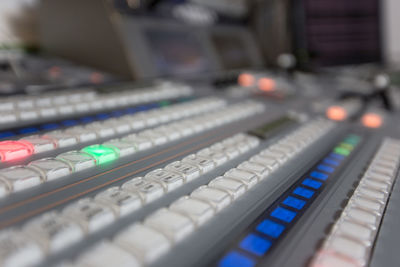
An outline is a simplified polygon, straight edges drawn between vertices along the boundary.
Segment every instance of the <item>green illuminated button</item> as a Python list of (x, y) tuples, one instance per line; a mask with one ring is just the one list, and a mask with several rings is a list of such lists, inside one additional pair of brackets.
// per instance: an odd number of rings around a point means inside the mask
[(113, 149), (109, 147), (101, 145), (92, 145), (86, 147), (82, 149), (82, 151), (87, 153), (94, 157), (96, 159), (96, 163), (97, 165), (106, 163), (114, 160), (118, 158), (118, 153)]
[(349, 155), (351, 151), (348, 150), (342, 147), (335, 147), (334, 150), (335, 153), (342, 155), (347, 156)]
[(171, 104), (170, 101), (165, 100), (160, 102), (159, 101), (159, 105), (162, 107), (169, 106)]
[(350, 144), (355, 145), (360, 141), (360, 137), (356, 135), (349, 135), (344, 141), (345, 143), (349, 143)]
[(340, 143), (340, 145), (339, 146), (343, 148), (351, 151), (352, 149), (353, 151), (354, 146), (350, 144), (346, 143)]

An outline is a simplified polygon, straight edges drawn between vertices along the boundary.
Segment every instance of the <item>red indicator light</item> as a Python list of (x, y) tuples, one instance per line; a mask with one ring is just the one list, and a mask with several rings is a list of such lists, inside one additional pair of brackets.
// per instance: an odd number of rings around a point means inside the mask
[(102, 82), (103, 82), (104, 78), (102, 74), (97, 72), (93, 72), (92, 74), (91, 72), (90, 79), (91, 83), (98, 84)]
[(0, 162), (4, 162), (21, 159), (29, 156), (33, 154), (34, 149), (32, 145), (26, 142), (14, 141), (3, 141), (1, 142), (0, 143)]
[(258, 80), (258, 88), (263, 91), (266, 92), (270, 92), (274, 91), (276, 86), (276, 82), (272, 79), (268, 78), (262, 78)]
[(326, 115), (329, 119), (337, 121), (342, 121), (346, 119), (347, 117), (347, 113), (345, 109), (339, 106), (330, 106), (326, 111)]
[(365, 127), (372, 128), (380, 128), (383, 123), (382, 117), (380, 115), (373, 113), (368, 113), (364, 115), (363, 114), (362, 120), (361, 118), (362, 123)]
[(243, 73), (238, 76), (238, 84), (241, 86), (246, 87), (250, 87), (254, 85), (255, 81), (255, 79), (253, 75), (247, 73)]

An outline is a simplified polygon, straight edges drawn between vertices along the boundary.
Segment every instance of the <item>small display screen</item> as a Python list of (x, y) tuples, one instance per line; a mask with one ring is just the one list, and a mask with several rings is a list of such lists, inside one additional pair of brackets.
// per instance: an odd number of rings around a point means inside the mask
[(154, 64), (160, 75), (180, 75), (200, 73), (209, 71), (210, 64), (201, 45), (192, 34), (182, 31), (172, 31), (152, 29), (145, 32), (152, 55)]
[(222, 62), (223, 68), (227, 70), (234, 69), (238, 69), (251, 67), (252, 63), (249, 55), (245, 45), (240, 37), (232, 35), (220, 35), (214, 34), (212, 38), (213, 43)]

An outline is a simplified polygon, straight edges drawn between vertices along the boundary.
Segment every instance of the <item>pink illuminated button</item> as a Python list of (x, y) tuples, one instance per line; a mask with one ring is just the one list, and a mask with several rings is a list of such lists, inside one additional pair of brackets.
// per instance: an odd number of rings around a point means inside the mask
[(29, 156), (33, 154), (33, 152), (34, 148), (33, 148), (32, 144), (31, 144), (27, 142), (13, 141), (4, 141), (0, 142), (0, 161), (3, 162), (21, 159)]

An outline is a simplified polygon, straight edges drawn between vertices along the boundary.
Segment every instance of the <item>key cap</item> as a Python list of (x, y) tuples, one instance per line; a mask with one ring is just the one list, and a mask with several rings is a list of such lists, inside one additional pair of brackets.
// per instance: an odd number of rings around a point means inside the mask
[(221, 176), (214, 179), (209, 183), (209, 187), (219, 189), (225, 191), (229, 193), (233, 200), (239, 197), (244, 194), (246, 190), (246, 186), (243, 183), (233, 179), (222, 177)]
[(163, 135), (162, 134), (152, 130), (147, 130), (142, 132), (137, 136), (142, 137), (151, 140), (153, 144), (154, 145), (156, 146), (164, 144), (168, 141), (167, 137)]
[(154, 146), (153, 145), (149, 138), (144, 138), (143, 136), (139, 136), (135, 134), (132, 134), (122, 138), (121, 141), (129, 143), (135, 145), (136, 149), (140, 151), (149, 149)]
[(35, 135), (31, 136), (25, 137), (19, 140), (19, 141), (23, 143), (27, 143), (29, 145), (33, 146), (33, 149), (35, 154), (40, 153), (47, 151), (53, 150), (57, 148), (57, 145), (51, 140)]
[(256, 175), (261, 179), (263, 179), (268, 176), (268, 175), (270, 171), (267, 167), (265, 167), (262, 165), (254, 162), (246, 161), (238, 165), (237, 169), (246, 171), (252, 173)]
[(194, 225), (191, 220), (187, 217), (178, 213), (173, 212), (165, 208), (163, 208), (153, 213), (145, 219), (144, 223), (145, 225), (156, 229), (165, 234), (168, 238), (174, 242), (179, 242), (192, 232), (194, 231)]
[(142, 206), (142, 201), (139, 194), (124, 191), (118, 187), (112, 187), (99, 193), (95, 197), (95, 201), (112, 209), (117, 217), (121, 217), (130, 214)]
[(244, 183), (247, 188), (250, 188), (256, 184), (257, 184), (258, 180), (258, 178), (255, 174), (235, 168), (233, 168), (225, 173), (224, 176), (225, 177), (240, 181), (240, 182)]
[(28, 168), (29, 167), (39, 172), (44, 179), (48, 181), (57, 179), (63, 177), (64, 177), (72, 173), (72, 169), (70, 165), (69, 165), (65, 162), (64, 161), (52, 158), (46, 158), (34, 161), (28, 164)]
[(190, 196), (195, 199), (201, 200), (206, 202), (210, 204), (216, 211), (220, 211), (231, 203), (231, 198), (230, 196), (227, 192), (217, 189), (206, 186), (200, 186), (200, 187), (193, 191)]
[(68, 133), (60, 132), (53, 132), (42, 135), (44, 136), (42, 137), (50, 140), (55, 143), (56, 143), (57, 147), (61, 148), (64, 147), (72, 146), (78, 143), (78, 139), (73, 135)]
[(182, 175), (185, 179), (186, 182), (191, 181), (195, 179), (200, 176), (200, 169), (197, 167), (186, 163), (181, 161), (176, 161), (169, 164), (165, 167), (165, 169)]
[(364, 265), (367, 260), (368, 251), (367, 247), (363, 246), (361, 243), (339, 236), (330, 239), (328, 244), (324, 245), (324, 249), (330, 249), (336, 252), (346, 256), (357, 261), (360, 265)]
[(198, 156), (194, 154), (191, 154), (183, 159), (182, 162), (184, 162), (197, 167), (199, 168), (202, 174), (206, 173), (214, 169), (215, 167), (215, 163), (211, 160)]
[(163, 255), (170, 249), (171, 245), (170, 241), (162, 234), (155, 230), (149, 227), (145, 226), (141, 224), (135, 224), (120, 232), (114, 239), (114, 243), (132, 253), (141, 260), (144, 264), (149, 264), (153, 262)]
[(78, 172), (95, 166), (96, 162), (95, 158), (88, 154), (83, 152), (75, 151), (69, 151), (71, 152), (66, 152), (61, 154), (56, 157), (56, 159), (62, 160), (68, 163), (72, 168), (73, 172)]
[(130, 192), (137, 193), (135, 192), (139, 193), (144, 203), (149, 203), (159, 198), (165, 194), (164, 190), (161, 184), (158, 183), (153, 181), (145, 180), (143, 178), (139, 177), (135, 177), (129, 181), (124, 183), (121, 188)]
[(27, 142), (13, 141), (1, 141), (0, 144), (0, 161), (4, 162), (9, 161), (21, 159), (29, 156), (33, 154), (34, 150), (34, 149), (33, 145)]
[(37, 241), (37, 243), (41, 245), (44, 251), (52, 253), (58, 252), (76, 243), (81, 240), (85, 236), (81, 228), (78, 224), (64, 218), (59, 214), (55, 212), (48, 212), (30, 221), (24, 226), (23, 231), (26, 235), (30, 236), (32, 239)]
[(113, 128), (105, 127), (104, 126), (102, 123), (98, 122), (95, 122), (88, 124), (84, 127), (87, 129), (96, 133), (99, 137), (104, 138), (110, 137), (115, 135), (116, 133), (114, 129)]
[(343, 255), (338, 255), (330, 251), (323, 250), (319, 252), (318, 253), (313, 260), (310, 265), (310, 267), (361, 267), (358, 263), (353, 260), (350, 259), (342, 256)]
[(84, 126), (77, 126), (68, 129), (64, 132), (72, 135), (78, 138), (79, 142), (82, 143), (92, 141), (97, 139), (98, 137), (95, 131), (91, 130), (91, 129), (83, 127)]
[(216, 165), (219, 166), (223, 164), (228, 161), (228, 158), (224, 153), (212, 151), (208, 148), (204, 148), (206, 149), (203, 149), (198, 152), (197, 153), (198, 156), (203, 157), (207, 159), (213, 160)]
[(352, 222), (348, 220), (343, 220), (336, 226), (335, 227), (334, 231), (335, 235), (338, 235), (347, 236), (353, 239), (358, 240), (369, 246), (372, 245), (371, 241), (373, 240), (374, 236), (374, 230), (371, 229), (362, 225)]
[(114, 139), (106, 142), (103, 145), (107, 147), (109, 147), (118, 152), (118, 154), (120, 157), (124, 157), (136, 153), (136, 149), (135, 145), (131, 143), (125, 142), (121, 140)]
[(86, 232), (92, 233), (97, 231), (111, 224), (115, 220), (115, 216), (111, 209), (103, 205), (97, 203), (88, 198), (86, 198), (78, 201), (69, 205), (63, 210), (62, 215), (80, 224), (84, 228)]
[(173, 211), (179, 213), (183, 214), (191, 218), (196, 225), (202, 225), (211, 218), (215, 213), (212, 207), (208, 204), (206, 202), (191, 198), (188, 196), (184, 196), (171, 204), (169, 208)]
[(10, 189), (15, 192), (19, 191), (39, 185), (43, 181), (43, 177), (35, 170), (25, 166), (15, 166), (0, 170), (0, 175), (7, 184)]
[(173, 190), (179, 187), (184, 183), (184, 176), (164, 169), (156, 169), (146, 174), (145, 179), (146, 179), (160, 183), (164, 188), (166, 192), (172, 191)]
[(276, 159), (270, 158), (265, 157), (260, 155), (255, 155), (249, 159), (249, 162), (259, 164), (267, 168), (272, 172), (276, 170), (277, 170), (280, 165), (280, 164)]

